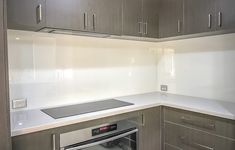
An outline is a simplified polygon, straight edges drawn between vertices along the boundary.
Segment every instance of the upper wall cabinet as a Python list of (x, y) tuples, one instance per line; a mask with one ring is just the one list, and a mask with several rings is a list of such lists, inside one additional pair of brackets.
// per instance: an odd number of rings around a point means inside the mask
[(215, 13), (215, 0), (185, 0), (184, 8), (184, 14), (185, 34), (191, 34), (196, 33), (207, 32), (215, 30)]
[(168, 37), (181, 35), (184, 33), (184, 29), (183, 24), (184, 26), (183, 17), (183, 0), (161, 0), (160, 4), (159, 21), (159, 37), (162, 38)]
[(235, 29), (235, 12), (234, 8), (235, 4), (235, 0), (215, 0), (216, 2), (216, 14), (217, 18), (216, 16), (217, 26), (217, 30), (231, 29)]
[(7, 15), (8, 13), (8, 28), (12, 29), (29, 30), (35, 31), (40, 29), (45, 26), (45, 21), (46, 23), (45, 16), (45, 0), (7, 0), (7, 4), (8, 10)]

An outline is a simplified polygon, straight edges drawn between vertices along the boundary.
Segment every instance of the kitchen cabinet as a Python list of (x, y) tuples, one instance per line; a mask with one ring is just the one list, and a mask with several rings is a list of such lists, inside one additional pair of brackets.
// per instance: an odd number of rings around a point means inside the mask
[(216, 14), (217, 30), (234, 29), (235, 29), (235, 10), (234, 12), (235, 1), (233, 0), (216, 0)]
[(36, 31), (40, 29), (45, 26), (46, 21), (45, 18), (45, 1), (47, 0), (20, 0), (20, 3), (19, 0), (7, 0), (7, 4), (8, 10), (7, 8), (8, 24), (8, 28), (11, 29), (27, 30)]
[(0, 150), (10, 150), (11, 148), (10, 129), (10, 124), (9, 117), (10, 119), (9, 109), (9, 105), (8, 86), (8, 74), (7, 65), (8, 67), (7, 58), (7, 46), (6, 27), (6, 1), (4, 0), (0, 0)]
[(142, 0), (123, 0), (123, 29), (122, 33), (123, 35), (132, 36), (142, 36), (142, 4)]
[(154, 38), (158, 38), (159, 28), (159, 0), (143, 0), (143, 36), (145, 37)]
[(183, 0), (161, 0), (160, 4), (159, 21), (159, 37), (162, 38), (170, 37), (175, 36), (183, 35), (184, 31), (183, 11)]
[(202, 114), (177, 109), (166, 107), (164, 107), (164, 144), (165, 150), (170, 150), (175, 148), (180, 149), (194, 150), (197, 149), (210, 150), (208, 149), (219, 150), (231, 150), (235, 149), (235, 138), (234, 134), (235, 128), (235, 123), (233, 120), (225, 119), (220, 118)]
[(143, 111), (143, 124), (141, 128), (140, 127), (139, 138), (139, 144), (140, 150), (161, 150), (161, 107), (157, 107), (153, 108), (147, 109)]
[(215, 30), (216, 25), (215, 20), (215, 0), (185, 0), (184, 3), (184, 16), (185, 34), (192, 34), (196, 33), (209, 32)]

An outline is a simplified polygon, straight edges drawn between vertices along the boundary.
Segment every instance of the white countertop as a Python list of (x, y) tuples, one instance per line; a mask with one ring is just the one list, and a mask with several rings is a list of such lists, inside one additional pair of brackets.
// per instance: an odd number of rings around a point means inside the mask
[(82, 122), (101, 118), (120, 114), (133, 111), (154, 107), (162, 105), (197, 112), (229, 119), (235, 120), (235, 103), (230, 102), (218, 101), (201, 98), (191, 97), (187, 96), (177, 95), (155, 92), (153, 93), (149, 93), (137, 95), (123, 97), (115, 98), (116, 99), (128, 102), (134, 103), (134, 105), (118, 108), (96, 112), (80, 115), (68, 117), (60, 119), (54, 119), (41, 111), (40, 109), (30, 110), (11, 112), (11, 136), (16, 136), (44, 130)]

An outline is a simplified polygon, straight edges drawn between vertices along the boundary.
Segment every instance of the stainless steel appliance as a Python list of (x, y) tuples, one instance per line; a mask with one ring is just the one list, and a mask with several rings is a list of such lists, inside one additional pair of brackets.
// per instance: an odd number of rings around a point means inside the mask
[(138, 131), (137, 126), (136, 124), (127, 120), (123, 120), (115, 123), (110, 123), (88, 128), (74, 131), (66, 133), (60, 134), (60, 150), (137, 150), (137, 135)]

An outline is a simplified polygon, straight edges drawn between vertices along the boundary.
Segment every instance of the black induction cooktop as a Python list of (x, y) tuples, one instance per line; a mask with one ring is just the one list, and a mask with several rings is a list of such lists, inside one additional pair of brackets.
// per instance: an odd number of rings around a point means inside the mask
[(112, 99), (108, 100), (107, 100), (92, 102), (79, 104), (66, 106), (60, 107), (51, 108), (47, 109), (42, 109), (41, 111), (45, 113), (55, 119), (57, 119), (67, 117), (84, 114), (94, 112), (105, 110), (122, 107), (126, 106), (135, 105), (132, 103), (130, 103), (118, 100)]

